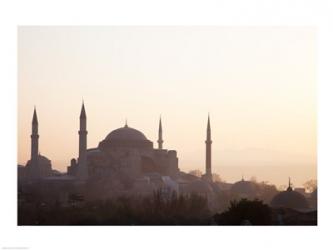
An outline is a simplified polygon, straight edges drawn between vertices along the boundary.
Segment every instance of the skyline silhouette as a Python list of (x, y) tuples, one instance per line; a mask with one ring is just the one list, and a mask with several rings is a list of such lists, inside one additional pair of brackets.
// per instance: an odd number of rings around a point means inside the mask
[(154, 148), (153, 143), (140, 131), (129, 126), (126, 119), (124, 126), (112, 131), (94, 148), (87, 148), (87, 115), (83, 101), (79, 118), (78, 143), (79, 153), (77, 158), (72, 158), (65, 174), (53, 169), (50, 161), (46, 156), (39, 153), (39, 125), (36, 107), (34, 109), (31, 127), (31, 158), (25, 166), (18, 166), (18, 225), (317, 225), (317, 180), (311, 180), (306, 183), (305, 188), (294, 188), (289, 176), (288, 187), (279, 191), (276, 186), (268, 183), (242, 179), (234, 183), (227, 183), (221, 180), (220, 176), (212, 173), (211, 156), (212, 143), (210, 119), (208, 114), (206, 133), (206, 151), (205, 174), (198, 171), (185, 172), (178, 166), (177, 150), (163, 148), (163, 137), (162, 118), (159, 119), (158, 140), (158, 148)]

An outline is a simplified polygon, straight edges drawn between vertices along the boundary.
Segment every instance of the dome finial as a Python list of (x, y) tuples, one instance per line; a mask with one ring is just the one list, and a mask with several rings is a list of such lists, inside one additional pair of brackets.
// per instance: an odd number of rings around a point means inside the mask
[(244, 175), (242, 173), (242, 179), (240, 180), (244, 181)]
[(128, 126), (127, 122), (127, 118), (125, 118), (125, 126), (123, 127), (127, 128)]

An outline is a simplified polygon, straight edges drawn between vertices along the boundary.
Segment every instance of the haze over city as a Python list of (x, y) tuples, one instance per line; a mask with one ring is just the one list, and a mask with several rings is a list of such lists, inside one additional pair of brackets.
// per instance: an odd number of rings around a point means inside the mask
[(211, 27), (125, 27), (19, 27), (18, 35), (18, 162), (24, 166), (30, 156), (31, 119), (35, 104), (38, 112), (40, 152), (48, 156), (52, 161), (53, 168), (65, 172), (71, 158), (78, 156), (78, 141), (79, 117), (82, 100), (84, 98), (87, 116), (88, 148), (96, 147), (110, 131), (124, 126), (126, 118), (129, 126), (141, 130), (156, 146), (159, 116), (162, 116), (165, 147), (177, 150), (179, 159), (179, 168), (184, 171), (199, 169), (204, 171), (205, 161), (205, 142), (207, 116), (210, 112), (212, 135), (212, 171), (221, 175), (222, 179), (229, 182), (240, 180), (243, 174), (246, 179), (256, 176), (259, 181), (268, 181), (277, 185), (286, 185), (290, 175), (294, 184), (299, 186), (309, 179), (316, 179), (316, 137), (315, 30), (308, 28), (263, 27), (259, 28)]

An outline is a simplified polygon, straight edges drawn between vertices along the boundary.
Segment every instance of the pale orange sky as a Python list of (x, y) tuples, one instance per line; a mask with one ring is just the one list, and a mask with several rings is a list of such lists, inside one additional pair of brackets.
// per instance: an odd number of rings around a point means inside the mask
[(205, 138), (207, 115), (210, 111), (213, 143), (212, 160), (213, 172), (219, 173), (224, 180), (232, 182), (240, 179), (243, 174), (246, 179), (256, 175), (258, 180), (266, 180), (279, 186), (287, 183), (290, 175), (294, 184), (300, 186), (307, 180), (316, 177), (316, 138), (315, 29), (303, 27), (220, 27), (216, 26), (162, 27), (119, 26), (115, 27), (19, 27), (18, 32), (18, 162), (24, 165), (30, 156), (30, 138), (33, 107), (36, 104), (39, 122), (40, 152), (51, 159), (54, 168), (64, 171), (72, 158), (78, 156), (78, 121), (82, 97), (85, 101), (88, 123), (88, 147), (95, 147), (111, 131), (123, 125), (126, 117), (130, 126), (140, 130), (156, 145), (159, 114), (162, 114), (165, 148), (177, 150), (180, 170), (200, 169), (204, 172), (205, 152)]

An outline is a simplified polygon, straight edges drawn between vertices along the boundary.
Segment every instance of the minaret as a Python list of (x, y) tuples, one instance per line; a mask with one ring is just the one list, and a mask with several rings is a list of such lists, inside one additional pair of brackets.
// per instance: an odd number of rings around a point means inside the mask
[(31, 142), (31, 162), (34, 167), (37, 167), (38, 161), (38, 155), (39, 151), (38, 147), (39, 142), (38, 127), (38, 121), (37, 117), (36, 108), (34, 108), (32, 123), (32, 127)]
[(210, 118), (208, 114), (207, 130), (206, 139), (205, 144), (206, 142), (206, 174), (205, 174), (207, 178), (211, 180), (212, 178), (211, 161), (211, 146), (212, 142), (211, 137)]
[(87, 139), (86, 120), (86, 115), (84, 103), (83, 101), (82, 104), (80, 116), (80, 130), (78, 131), (79, 137), (79, 151), (78, 166), (78, 170), (77, 174), (79, 178), (83, 180), (87, 179), (88, 175), (86, 159), (87, 143)]
[(287, 191), (292, 191), (291, 182), (290, 178), (289, 176), (289, 181)]
[(160, 118), (159, 123), (158, 138), (158, 142), (157, 140), (158, 144), (158, 149), (163, 149), (163, 140), (162, 131), (162, 127), (161, 116)]

